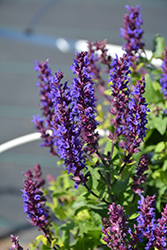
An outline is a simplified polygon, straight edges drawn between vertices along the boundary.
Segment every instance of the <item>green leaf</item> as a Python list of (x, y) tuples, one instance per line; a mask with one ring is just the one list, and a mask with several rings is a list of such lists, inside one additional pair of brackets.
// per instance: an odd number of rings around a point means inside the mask
[(58, 206), (54, 209), (54, 213), (55, 215), (58, 219), (63, 220), (66, 218), (66, 214), (63, 207), (59, 206)]
[(42, 246), (41, 250), (51, 250), (53, 249), (45, 245), (42, 245)]
[(167, 170), (167, 160), (165, 160), (163, 164), (162, 169), (163, 171)]
[(112, 92), (111, 89), (108, 89), (104, 91), (105, 96), (106, 95), (109, 95), (110, 96)]
[(85, 200), (86, 200), (87, 195), (87, 191), (86, 191), (82, 193), (80, 193), (82, 194), (78, 196), (77, 201), (78, 202)]
[(112, 144), (113, 144), (112, 141), (108, 141), (106, 146), (104, 154), (107, 155), (108, 155), (108, 151), (110, 153), (111, 152)]
[(61, 225), (59, 229), (62, 230), (72, 230), (73, 229), (75, 225), (74, 221), (70, 221), (70, 222), (65, 223)]
[(51, 247), (53, 248), (56, 244), (56, 239), (55, 239), (51, 241)]
[(65, 249), (69, 249), (70, 235), (70, 234), (69, 230), (64, 231), (62, 233), (62, 237), (61, 237), (64, 244)]
[(145, 75), (145, 81), (146, 85), (145, 90), (145, 95), (144, 93), (146, 100), (146, 102), (149, 103), (155, 103), (155, 104), (159, 102), (159, 98), (160, 100), (158, 93), (156, 93), (160, 91), (158, 90), (157, 92), (154, 88), (154, 85), (152, 80), (151, 79), (150, 75), (148, 73), (146, 74)]
[[(45, 246), (50, 247), (50, 244), (46, 237), (44, 235), (40, 235), (36, 237), (37, 242), (39, 239), (43, 242), (43, 243)], [(48, 249), (50, 249), (49, 247)]]
[(165, 143), (162, 141), (160, 142), (156, 145), (155, 150), (156, 153), (161, 152), (162, 152), (163, 149), (165, 149)]
[(140, 215), (137, 213), (132, 214), (129, 218), (129, 220), (137, 219), (136, 218)]
[(159, 58), (163, 58), (163, 53), (165, 49), (165, 42), (163, 37), (162, 37), (158, 34), (156, 34), (154, 39), (153, 42), (153, 54), (154, 58), (158, 59)]
[(164, 119), (160, 113), (156, 117), (154, 113), (151, 113), (149, 117), (148, 126), (149, 130), (150, 129), (156, 128), (158, 132), (162, 135), (164, 135), (165, 132), (167, 127), (167, 117), (164, 117)]
[(115, 195), (119, 195), (119, 194), (123, 195), (123, 192), (126, 190), (129, 178), (128, 177), (122, 180), (117, 181), (113, 187), (113, 190)]

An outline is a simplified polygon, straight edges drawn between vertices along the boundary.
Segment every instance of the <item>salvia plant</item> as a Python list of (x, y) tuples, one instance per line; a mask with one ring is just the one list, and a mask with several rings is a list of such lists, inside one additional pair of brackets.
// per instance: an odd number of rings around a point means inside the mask
[[(40, 108), (42, 112), (42, 118), (38, 115), (33, 117), (33, 122), (43, 141), (41, 146), (49, 148), (50, 154), (60, 158), (59, 163), (55, 157), (55, 164), (63, 164), (63, 170), (59, 177), (48, 176), (48, 189), (43, 188), (45, 182), (42, 176), (41, 167), (36, 163), (33, 170), (28, 169), (24, 176), (24, 186), (22, 190), (24, 209), (28, 221), (38, 229), (41, 233), (30, 245), (29, 249), (33, 250), (38, 249), (47, 250), (56, 249), (91, 250), (95, 249), (132, 250), (150, 249), (161, 250), (167, 249), (167, 114), (167, 48), (161, 35), (156, 35), (153, 42), (152, 58), (147, 58), (143, 38), (141, 10), (140, 6), (134, 7), (126, 6), (127, 13), (124, 17), (124, 22), (120, 37), (124, 37), (123, 52), (121, 58), (117, 55), (113, 58), (109, 55), (106, 41), (88, 42), (88, 50), (75, 54), (75, 58), (70, 68), (75, 78), (70, 82), (63, 81), (64, 75), (60, 69), (53, 74), (50, 68), (48, 59), (40, 63), (35, 60), (35, 70), (39, 73), (37, 85), (40, 93)], [(11, 236), (13, 244), (10, 249), (22, 250), (17, 237)], [(162, 67), (154, 65), (154, 59), (161, 60)], [(97, 102), (99, 94), (103, 99), (102, 103)], [(106, 105), (108, 110), (105, 114), (103, 110)]]

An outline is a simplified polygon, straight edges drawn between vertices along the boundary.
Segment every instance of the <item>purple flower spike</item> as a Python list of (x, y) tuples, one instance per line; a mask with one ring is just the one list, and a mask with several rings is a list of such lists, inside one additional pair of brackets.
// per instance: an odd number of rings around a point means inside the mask
[(139, 215), (136, 220), (138, 224), (137, 227), (140, 233), (140, 235), (139, 239), (142, 243), (142, 241), (145, 236), (148, 240), (148, 241), (145, 248), (147, 250), (154, 246), (155, 238), (155, 231), (157, 226), (157, 222), (155, 218), (155, 195), (151, 196), (147, 196), (145, 199), (140, 193), (141, 200), (138, 201), (138, 209), (140, 209), (139, 214)]
[(93, 86), (94, 84), (91, 80), (91, 76), (89, 71), (89, 67), (90, 63), (88, 57), (88, 53), (86, 52), (82, 52), (78, 54), (77, 53), (76, 58), (72, 66), (72, 70), (77, 76), (77, 78), (74, 78), (72, 83), (71, 86), (72, 87), (71, 91), (71, 95), (73, 99), (72, 103), (73, 107), (73, 111), (78, 117), (78, 121), (81, 131), (81, 137), (84, 142), (86, 145), (84, 149), (87, 153), (93, 153), (97, 150), (98, 144), (98, 133), (94, 131), (96, 130), (98, 124), (96, 120), (95, 121), (96, 113), (95, 109), (96, 107), (96, 100)]
[(144, 238), (148, 239), (146, 245), (145, 249), (148, 250), (153, 249), (151, 248), (155, 247), (160, 250), (164, 250), (167, 249), (167, 204), (166, 206), (161, 214), (162, 215), (161, 219), (156, 220), (155, 217), (155, 195), (151, 196), (147, 196), (145, 199), (140, 193), (140, 198), (142, 199), (138, 201), (138, 205), (139, 212), (138, 210), (139, 215), (137, 219), (137, 225), (134, 224), (135, 233), (134, 231), (133, 233), (131, 229), (129, 229), (129, 233), (132, 239), (130, 245), (132, 248), (129, 249), (137, 249), (133, 247), (139, 242), (137, 241), (143, 242)]
[(162, 92), (166, 100), (167, 98), (167, 46), (165, 49), (164, 55), (165, 55), (163, 59), (163, 63), (161, 67), (162, 67), (162, 75), (160, 81), (161, 88), (161, 92)]
[(162, 217), (158, 219), (158, 224), (155, 231), (155, 238), (156, 236), (155, 243), (155, 247), (160, 250), (163, 250), (167, 248), (167, 204), (163, 210), (163, 212), (161, 212)]
[[(80, 134), (81, 132), (80, 125), (78, 122), (79, 119), (77, 111), (76, 113), (72, 102), (73, 100), (71, 95), (72, 93), (71, 89), (67, 86), (67, 82), (64, 84), (59, 83), (57, 84), (54, 79), (51, 83), (51, 94), (53, 103), (54, 111), (54, 115), (52, 121), (54, 144), (57, 149), (57, 153), (60, 157), (63, 161), (64, 159), (65, 167), (68, 171), (68, 173), (72, 173), (73, 176), (78, 178), (82, 184), (82, 171), (85, 167), (85, 158), (83, 152), (83, 143), (81, 140)], [(73, 92), (73, 95), (77, 93), (78, 92)]]
[(139, 82), (138, 80), (133, 92), (130, 91), (129, 86), (130, 78), (129, 74), (130, 74), (129, 66), (131, 65), (130, 58), (125, 53), (119, 60), (117, 55), (111, 64), (113, 67), (110, 71), (110, 80), (112, 84), (111, 86), (112, 90), (112, 99), (111, 101), (112, 107), (110, 111), (115, 117), (111, 121), (115, 128), (115, 132), (114, 134), (110, 132), (109, 138), (115, 142), (117, 141), (119, 136), (122, 135), (123, 139), (119, 145), (126, 150), (131, 154), (138, 152), (138, 148), (141, 142), (145, 136), (147, 120), (147, 112), (149, 112), (143, 93), (145, 92), (145, 87), (144, 76)]
[(117, 250), (127, 250), (128, 248), (126, 247), (127, 241), (127, 235), (128, 231), (127, 224), (127, 218), (122, 207), (119, 205), (114, 204), (116, 203), (111, 203), (113, 204), (109, 206), (109, 210), (108, 215), (109, 213), (109, 218), (103, 218), (103, 227), (102, 231), (105, 236), (104, 235), (103, 239), (107, 244), (107, 245), (110, 249)]
[[(39, 87), (39, 91), (41, 96), (40, 105), (41, 111), (42, 109), (42, 114), (45, 118), (46, 119), (41, 118), (38, 116), (34, 116), (32, 121), (35, 125), (37, 130), (41, 133), (41, 137), (43, 140), (43, 144), (42, 142), (41, 146), (49, 147), (50, 149), (50, 153), (53, 155), (57, 155), (54, 146), (53, 138), (51, 133), (52, 129), (51, 123), (53, 114), (54, 114), (53, 104), (51, 100), (50, 91), (50, 83), (53, 79), (53, 77), (51, 73), (51, 69), (49, 68), (48, 63), (48, 58), (46, 61), (39, 63), (36, 60), (35, 63), (36, 63), (35, 70), (40, 72), (40, 74), (38, 77), (40, 80), (37, 85)], [(60, 82), (63, 77), (63, 73), (61, 71), (59, 72), (58, 72), (54, 79), (56, 83)]]
[(12, 244), (11, 248), (7, 248), (10, 250), (22, 250), (24, 249), (20, 246), (18, 238), (19, 238), (19, 236), (15, 237), (12, 235), (11, 236)]
[(46, 208), (45, 204), (46, 200), (40, 188), (44, 185), (44, 181), (41, 177), (41, 172), (40, 167), (37, 163), (34, 167), (34, 174), (32, 173), (30, 169), (28, 169), (24, 176), (28, 178), (24, 182), (24, 189), (22, 190), (23, 194), (22, 196), (24, 200), (24, 211), (27, 215), (27, 218), (30, 223), (35, 226), (39, 228), (38, 229), (43, 231), (45, 235), (46, 236), (47, 236), (49, 232), (48, 228), (50, 224), (48, 212), (47, 206)]
[(130, 14), (125, 14), (124, 19), (124, 28), (121, 28), (121, 34), (127, 42), (125, 43), (123, 47), (126, 52), (130, 57), (131, 55), (131, 61), (134, 61), (136, 58), (135, 54), (144, 48), (144, 44), (142, 41), (143, 30), (141, 28), (142, 23), (143, 25), (143, 20), (142, 20), (140, 12), (141, 10), (140, 6), (133, 7), (129, 7), (128, 5), (125, 6), (129, 13)]
[(110, 71), (110, 77), (109, 81), (111, 81), (112, 94), (112, 98), (111, 103), (112, 101), (112, 107), (110, 111), (115, 117), (112, 121), (111, 121), (114, 126), (116, 131), (115, 138), (113, 138), (113, 134), (111, 132), (109, 138), (116, 141), (122, 132), (124, 128), (124, 121), (128, 110), (127, 110), (130, 91), (128, 87), (128, 86), (130, 79), (128, 75), (132, 72), (129, 69), (129, 68), (131, 64), (130, 59), (125, 53), (119, 60), (117, 54), (116, 57), (111, 63), (112, 67)]

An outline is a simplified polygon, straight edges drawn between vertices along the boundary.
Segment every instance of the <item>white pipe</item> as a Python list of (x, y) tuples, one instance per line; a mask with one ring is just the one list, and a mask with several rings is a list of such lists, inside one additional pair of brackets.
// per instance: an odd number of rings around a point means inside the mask
[(41, 138), (41, 134), (36, 132), (34, 133), (33, 133), (19, 137), (4, 143), (0, 145), (0, 153), (1, 153), (10, 149), (14, 147), (16, 147), (23, 144), (33, 141), (38, 140)]
[[(23, 144), (27, 144), (26, 143), (38, 140), (42, 139), (41, 138), (41, 133), (37, 132), (36, 132), (34, 133), (33, 133), (19, 137), (4, 143), (0, 145), (0, 153), (4, 152), (12, 148), (19, 146)], [(101, 137), (104, 137), (109, 135), (109, 131), (106, 131), (101, 129), (97, 129), (98, 132)], [(50, 134), (51, 134), (51, 130), (46, 131)]]
[[(112, 56), (114, 58), (115, 58), (115, 54), (117, 54), (119, 58), (120, 57), (126, 52), (122, 49), (122, 46), (113, 44), (107, 44), (106, 47), (108, 50), (108, 54)], [(75, 44), (75, 49), (79, 52), (83, 51), (87, 51), (88, 49), (88, 47), (87, 40), (78, 40)], [(154, 66), (160, 67), (162, 65), (162, 61), (161, 59), (157, 59), (153, 58), (151, 62)], [(147, 56), (148, 60), (152, 57), (153, 52), (150, 50), (145, 50), (145, 52)], [(145, 57), (144, 53), (143, 56), (144, 57)]]

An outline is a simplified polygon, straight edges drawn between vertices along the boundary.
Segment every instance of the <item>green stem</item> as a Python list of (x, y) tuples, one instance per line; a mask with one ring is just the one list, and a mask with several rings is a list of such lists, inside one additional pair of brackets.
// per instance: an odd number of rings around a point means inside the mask
[[(110, 184), (111, 186), (110, 180), (108, 177), (106, 180), (99, 169), (98, 172), (103, 180), (107, 186), (108, 193), (110, 201), (111, 202), (113, 202), (113, 197), (110, 191)], [(109, 177), (110, 175), (108, 171), (106, 174), (109, 174)]]
[[(133, 205), (132, 205), (131, 206), (129, 211), (129, 215), (131, 215), (133, 207)], [(133, 204), (135, 200), (136, 196), (136, 193), (134, 193), (133, 200), (132, 199), (132, 204)]]
[[(118, 173), (120, 176), (121, 173), (124, 169), (131, 156), (131, 154), (127, 154), (129, 155), (125, 156), (125, 161), (123, 165)], [(112, 187), (116, 182), (117, 180), (116, 177), (111, 185)]]
[(107, 169), (109, 167), (108, 164), (107, 165), (104, 157), (105, 156), (101, 155), (97, 150), (96, 153), (100, 158), (101, 160), (105, 167), (106, 165)]
[[(85, 182), (84, 185), (89, 192), (93, 195), (100, 200), (100, 197), (93, 192), (87, 185)], [(108, 202), (103, 198), (102, 201), (106, 203), (107, 204), (111, 204)]]

